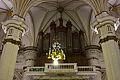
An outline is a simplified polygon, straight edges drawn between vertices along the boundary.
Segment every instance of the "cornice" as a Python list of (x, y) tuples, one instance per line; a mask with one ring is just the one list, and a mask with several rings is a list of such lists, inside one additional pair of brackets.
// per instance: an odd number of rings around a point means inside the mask
[(101, 47), (97, 45), (88, 45), (90, 46), (86, 46), (85, 49), (86, 50), (92, 49), (96, 49), (101, 50)]
[(18, 41), (11, 38), (7, 38), (9, 39), (4, 39), (3, 43), (6, 44), (8, 42), (9, 42), (16, 45), (20, 46), (21, 45), (21, 41)]
[(38, 48), (33, 46), (26, 46), (28, 47), (24, 47), (19, 50), (21, 50), (25, 51), (29, 50), (38, 51)]
[(113, 40), (117, 42), (118, 40), (119, 39), (115, 36), (108, 36), (102, 39), (100, 39), (99, 43), (104, 43), (110, 40)]

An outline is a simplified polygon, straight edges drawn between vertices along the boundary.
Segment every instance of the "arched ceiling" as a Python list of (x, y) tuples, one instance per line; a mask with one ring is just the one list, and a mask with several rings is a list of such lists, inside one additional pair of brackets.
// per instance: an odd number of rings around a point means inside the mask
[[(75, 30), (81, 30), (85, 32), (89, 32), (89, 27), (90, 17), (92, 13), (92, 9), (84, 2), (80, 0), (57, 0), (59, 1), (55, 0), (57, 1), (51, 1), (40, 3), (39, 5), (35, 6), (30, 9), (29, 14), (30, 15), (34, 26), (33, 28), (34, 32), (33, 34), (35, 38), (36, 39), (37, 39), (38, 33), (38, 32), (42, 30), (42, 31), (46, 33), (50, 31), (49, 30), (50, 21), (51, 23), (53, 19), (57, 24), (58, 26), (59, 24), (59, 22), (58, 21), (60, 17), (60, 13), (58, 9), (60, 9), (59, 7), (62, 7), (61, 10), (63, 8), (62, 16), (64, 24), (64, 27), (66, 23), (69, 19), (71, 21), (73, 25), (72, 29)], [(88, 34), (87, 36), (89, 36)], [(85, 26), (87, 27), (84, 27)]]
[[(73, 25), (72, 28), (74, 30), (81, 30), (85, 33), (86, 37), (86, 39), (87, 45), (96, 44), (98, 44), (98, 36), (92, 31), (90, 27), (90, 23), (94, 18), (94, 14), (90, 6), (89, 6), (82, 0), (43, 0), (45, 1), (37, 5), (32, 7), (28, 12), (25, 18), (27, 24), (29, 28), (29, 33), (28, 31), (22, 39), (23, 46), (29, 46), (36, 45), (37, 41), (37, 39), (39, 31), (43, 31), (44, 33), (48, 33), (49, 31), (49, 26), (53, 19), (55, 21), (58, 26), (59, 24), (58, 20), (60, 17), (60, 13), (58, 9), (60, 7), (62, 7), (63, 8), (62, 17), (64, 21), (64, 27), (66, 23), (69, 19), (71, 21)], [(0, 0), (0, 22), (1, 22), (8, 19), (10, 16), (12, 12), (13, 4), (12, 6), (11, 0)], [(118, 12), (119, 14), (120, 7), (119, 9), (120, 0), (108, 0), (108, 4), (111, 6), (109, 7), (112, 15), (116, 17), (116, 16), (119, 17)], [(118, 11), (117, 13), (114, 9), (111, 9), (115, 6), (116, 6)], [(2, 35), (0, 35), (0, 39), (2, 39)], [(1, 28), (0, 30), (2, 32), (3, 32)]]

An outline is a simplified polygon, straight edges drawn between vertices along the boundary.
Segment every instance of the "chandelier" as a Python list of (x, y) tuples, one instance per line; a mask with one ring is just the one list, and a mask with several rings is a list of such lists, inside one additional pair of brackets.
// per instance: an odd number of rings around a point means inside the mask
[(58, 60), (65, 60), (65, 56), (64, 52), (61, 47), (60, 45), (62, 45), (56, 41), (53, 43), (51, 48), (49, 48), (48, 59), (51, 59), (55, 62), (53, 62), (56, 66), (58, 64)]

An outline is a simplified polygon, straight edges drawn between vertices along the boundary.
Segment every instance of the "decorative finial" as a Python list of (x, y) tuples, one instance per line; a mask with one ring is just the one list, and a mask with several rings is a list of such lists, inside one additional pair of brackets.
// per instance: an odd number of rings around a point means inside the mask
[(51, 29), (55, 28), (56, 26), (55, 20), (54, 22), (53, 20), (50, 24)]
[(60, 26), (63, 26), (63, 18), (61, 16), (59, 19)]
[(66, 26), (68, 27), (72, 27), (72, 24), (70, 20), (68, 20)]

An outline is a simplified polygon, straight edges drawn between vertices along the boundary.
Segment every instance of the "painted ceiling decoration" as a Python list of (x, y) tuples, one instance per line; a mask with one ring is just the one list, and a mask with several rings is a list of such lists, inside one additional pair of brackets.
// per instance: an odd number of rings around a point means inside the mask
[[(25, 21), (29, 28), (29, 33), (28, 31), (22, 39), (22, 42), (23, 46), (36, 46), (37, 44), (38, 34), (41, 30), (42, 31), (45, 33), (49, 33), (50, 29), (49, 27), (50, 23), (54, 20), (57, 25), (59, 25), (60, 12), (62, 9), (63, 26), (69, 19), (73, 25), (72, 28), (72, 30), (79, 30), (83, 31), (86, 38), (86, 45), (93, 45), (95, 44), (100, 45), (98, 44), (99, 38), (97, 34), (91, 30), (90, 22), (94, 20), (94, 16), (102, 11), (110, 11), (111, 15), (112, 15), (118, 18), (119, 16), (120, 18), (120, 0), (82, 0), (0, 0), (0, 22), (2, 22), (8, 19), (15, 14), (25, 18)], [(3, 39), (5, 34), (4, 34), (2, 29), (0, 27), (0, 35), (1, 33), (0, 37), (1, 41)], [(61, 7), (63, 8), (58, 8)], [(101, 5), (102, 3), (102, 7)], [(2, 44), (1, 42), (0, 44)]]

